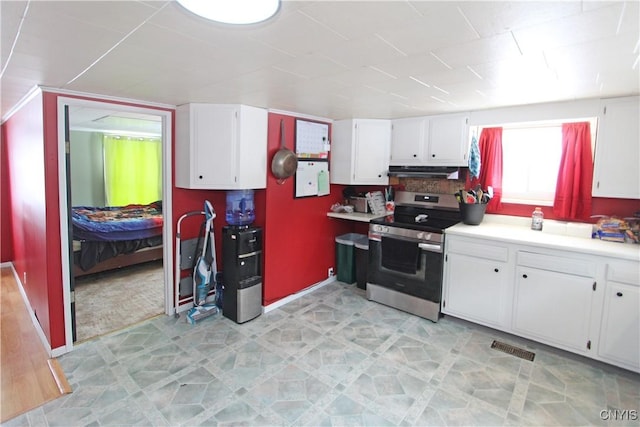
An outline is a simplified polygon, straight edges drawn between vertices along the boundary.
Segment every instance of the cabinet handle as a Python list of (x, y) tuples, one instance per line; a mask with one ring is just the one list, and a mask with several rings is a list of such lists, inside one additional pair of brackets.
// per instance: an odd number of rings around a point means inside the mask
[(528, 277), (527, 274), (523, 274), (522, 277), (526, 279)]
[(432, 154), (432, 158), (435, 158), (437, 156), (434, 154)]
[(623, 295), (623, 293), (622, 292), (618, 292), (615, 294), (619, 297), (622, 297)]
[(200, 174), (198, 178), (200, 179), (203, 179), (203, 176), (201, 175)]
[(415, 154), (413, 154), (413, 157), (415, 158), (418, 156)]
[(494, 272), (499, 272), (499, 269), (498, 268), (494, 268)]
[(382, 176), (383, 175), (379, 174), (378, 177), (381, 178)]

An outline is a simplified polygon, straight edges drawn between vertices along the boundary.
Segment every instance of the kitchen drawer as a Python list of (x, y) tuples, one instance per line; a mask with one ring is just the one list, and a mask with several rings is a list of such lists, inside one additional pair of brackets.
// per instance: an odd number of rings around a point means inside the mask
[(586, 277), (595, 277), (596, 271), (596, 265), (592, 262), (580, 259), (575, 259), (542, 254), (523, 251), (519, 251), (517, 255), (517, 265), (551, 271)]
[(507, 262), (508, 258), (508, 248), (506, 247), (494, 245), (489, 245), (472, 240), (449, 237), (447, 244), (449, 252), (453, 252), (465, 255), (494, 260), (503, 262)]
[(608, 280), (640, 286), (640, 262), (611, 260), (607, 262), (607, 278)]

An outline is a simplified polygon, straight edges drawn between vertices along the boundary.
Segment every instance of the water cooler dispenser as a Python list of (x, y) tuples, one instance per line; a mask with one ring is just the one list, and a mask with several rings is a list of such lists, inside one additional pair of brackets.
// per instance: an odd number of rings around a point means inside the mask
[(261, 315), (262, 308), (262, 229), (244, 225), (231, 225), (223, 227), (223, 273), (224, 277), (223, 312), (224, 316), (238, 323), (243, 323)]

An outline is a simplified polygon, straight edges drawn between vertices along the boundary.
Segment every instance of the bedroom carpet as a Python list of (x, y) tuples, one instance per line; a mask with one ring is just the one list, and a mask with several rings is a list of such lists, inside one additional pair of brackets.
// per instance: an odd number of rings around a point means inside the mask
[(160, 260), (78, 278), (75, 283), (76, 311), (76, 323), (77, 341), (82, 341), (102, 335), (134, 324), (157, 315), (164, 313), (164, 284), (162, 259)]

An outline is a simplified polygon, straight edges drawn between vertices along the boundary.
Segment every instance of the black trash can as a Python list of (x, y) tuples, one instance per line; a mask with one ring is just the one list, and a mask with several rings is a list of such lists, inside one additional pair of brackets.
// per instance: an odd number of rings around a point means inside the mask
[(360, 236), (355, 243), (355, 254), (356, 270), (355, 274), (357, 287), (361, 289), (366, 289), (368, 266), (368, 247), (369, 243), (368, 236), (364, 235), (360, 235)]
[(355, 242), (363, 235), (356, 233), (348, 233), (335, 237), (336, 247), (336, 258), (337, 280), (349, 284), (356, 282), (355, 249)]

